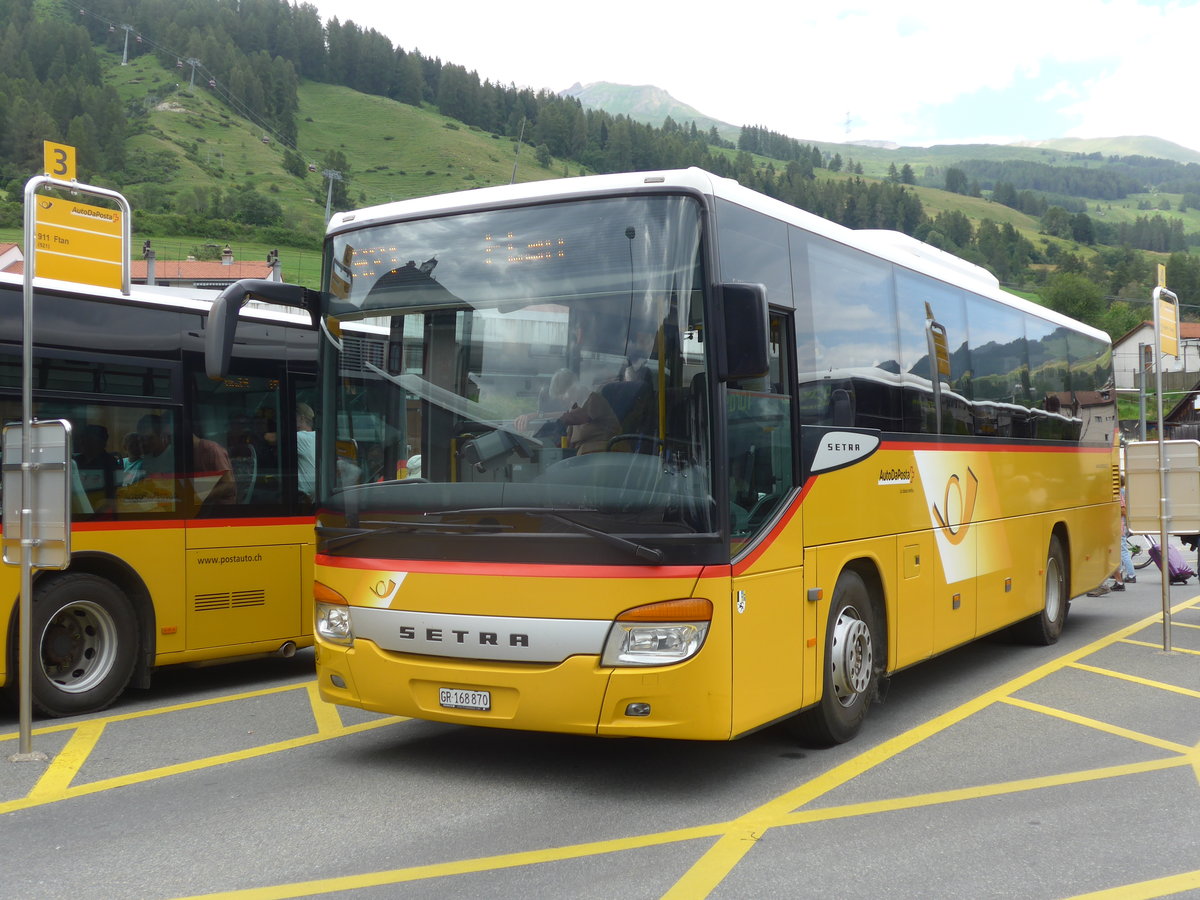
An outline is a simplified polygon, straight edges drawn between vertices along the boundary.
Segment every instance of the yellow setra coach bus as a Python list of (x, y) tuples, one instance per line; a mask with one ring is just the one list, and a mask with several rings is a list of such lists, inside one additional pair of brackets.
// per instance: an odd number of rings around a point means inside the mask
[(334, 216), (327, 231), (325, 287), (320, 296), (320, 402), (315, 612), (319, 692), (331, 703), (451, 723), (584, 734), (725, 740), (785, 719), (811, 744), (851, 739), (889, 674), (1006, 627), (1040, 644), (1058, 639), (1072, 598), (1099, 584), (1117, 563), (1119, 513), (1110, 346), (1105, 334), (1002, 291), (990, 274), (898, 233), (848, 230), (697, 169), (583, 178), (485, 189), (391, 204)]

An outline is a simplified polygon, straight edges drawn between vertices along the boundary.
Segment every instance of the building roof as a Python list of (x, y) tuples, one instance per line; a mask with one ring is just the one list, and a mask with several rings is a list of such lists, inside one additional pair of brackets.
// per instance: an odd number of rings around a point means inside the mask
[[(175, 281), (202, 282), (233, 282), (244, 278), (271, 279), (273, 267), (267, 262), (233, 262), (228, 264), (218, 261), (174, 260), (155, 260), (155, 278), (156, 282)], [(133, 282), (144, 282), (147, 277), (147, 260), (132, 260), (130, 277)], [(4, 270), (15, 274), (24, 274), (24, 261), (17, 261)], [(0, 244), (0, 254), (4, 246)]]
[[(1200, 322), (1194, 322), (1184, 321), (1179, 323), (1180, 332), (1179, 337), (1182, 339), (1200, 339)], [(1136, 326), (1120, 337), (1113, 341), (1114, 346), (1119, 345), (1145, 328), (1153, 329), (1153, 321), (1144, 321)]]
[[(245, 278), (270, 278), (272, 266), (266, 262), (235, 262), (155, 259), (155, 280), (226, 280), (233, 281)], [(133, 259), (131, 263), (131, 278), (135, 280), (146, 279), (148, 264), (146, 260)]]
[(1057, 398), (1061, 405), (1065, 407), (1077, 406), (1081, 408), (1110, 405), (1112, 401), (1112, 391), (1081, 390), (1078, 391), (1048, 392), (1046, 396)]

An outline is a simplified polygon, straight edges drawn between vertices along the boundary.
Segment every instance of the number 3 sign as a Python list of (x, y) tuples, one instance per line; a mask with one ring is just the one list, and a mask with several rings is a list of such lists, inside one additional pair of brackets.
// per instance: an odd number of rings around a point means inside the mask
[(76, 181), (76, 172), (75, 147), (44, 141), (44, 166), (45, 174), (57, 180), (70, 181)]

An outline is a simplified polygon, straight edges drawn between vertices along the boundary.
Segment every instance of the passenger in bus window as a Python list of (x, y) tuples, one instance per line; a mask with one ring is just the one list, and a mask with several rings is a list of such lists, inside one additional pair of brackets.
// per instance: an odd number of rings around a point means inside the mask
[(122, 444), (125, 455), (121, 460), (123, 471), (122, 484), (126, 485), (131, 484), (143, 477), (142, 459), (143, 453), (140, 435), (136, 432), (129, 432), (123, 439)]
[(173, 475), (175, 470), (172, 445), (172, 433), (169, 421), (165, 421), (163, 416), (158, 414), (146, 414), (139, 420), (137, 432), (141, 448), (141, 470), (148, 475)]
[(120, 464), (115, 455), (107, 449), (109, 434), (106, 426), (91, 422), (81, 430), (79, 441), (80, 449), (73, 457), (83, 489), (88, 495), (92, 509), (96, 512), (109, 512), (114, 508), (118, 469)]
[(194, 487), (198, 501), (203, 504), (233, 504), (237, 502), (237, 488), (230, 456), (227, 450), (217, 442), (193, 434), (193, 455)]
[(311, 500), (315, 494), (315, 432), (314, 428), (315, 416), (313, 410), (307, 403), (299, 402), (296, 406), (297, 433), (296, 438), (298, 488), (303, 500)]

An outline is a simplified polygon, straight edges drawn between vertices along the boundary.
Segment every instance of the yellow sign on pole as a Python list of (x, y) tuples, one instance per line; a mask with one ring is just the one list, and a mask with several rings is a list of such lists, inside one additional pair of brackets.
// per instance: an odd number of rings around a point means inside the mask
[(43, 195), (36, 195), (36, 210), (35, 270), (36, 276), (121, 289), (123, 285), (123, 226), (121, 210), (105, 208)]
[(57, 180), (70, 181), (76, 181), (76, 149), (71, 146), (44, 141), (44, 170), (45, 174)]
[(1160, 349), (1161, 353), (1179, 357), (1178, 343), (1178, 329), (1177, 308), (1174, 302), (1159, 298), (1160, 327)]

